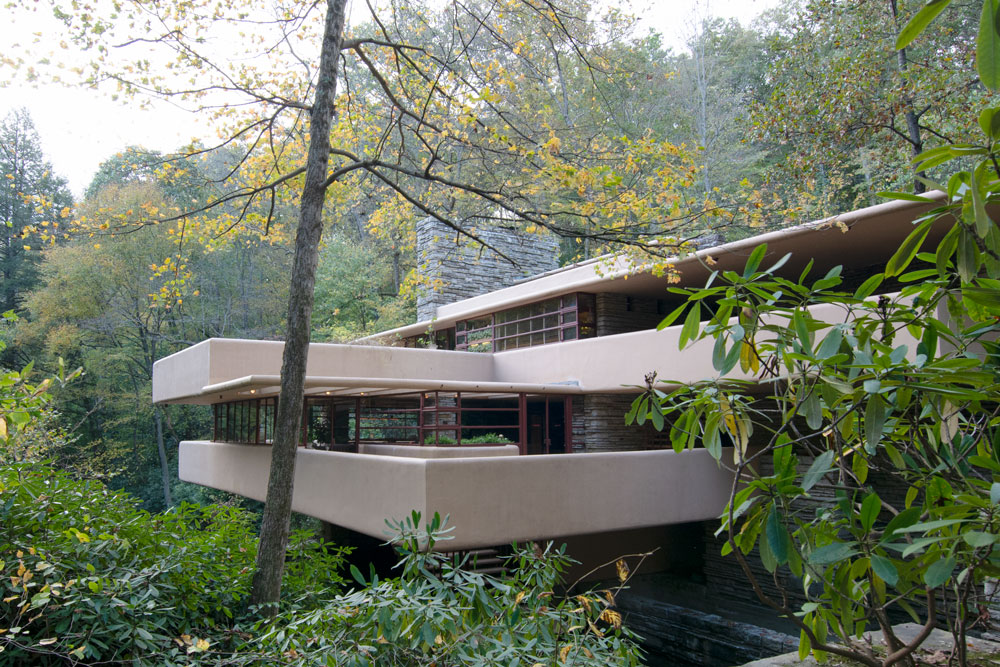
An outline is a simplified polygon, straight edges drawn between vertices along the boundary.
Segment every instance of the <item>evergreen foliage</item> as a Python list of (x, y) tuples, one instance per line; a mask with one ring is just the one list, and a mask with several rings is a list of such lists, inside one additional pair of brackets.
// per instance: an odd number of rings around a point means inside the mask
[[(73, 201), (65, 180), (52, 173), (52, 167), (43, 156), (38, 135), (27, 109), (13, 110), (0, 125), (0, 227), (0, 311), (21, 310), (24, 296), (37, 285), (39, 254), (27, 252), (31, 244), (52, 243), (61, 238), (60, 224), (67, 221)], [(25, 234), (36, 228), (41, 229), (34, 239), (26, 239)]]

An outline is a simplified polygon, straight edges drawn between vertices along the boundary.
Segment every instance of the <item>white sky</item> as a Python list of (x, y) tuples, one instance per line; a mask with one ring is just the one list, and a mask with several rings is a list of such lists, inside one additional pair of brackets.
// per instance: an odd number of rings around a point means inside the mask
[[(209, 128), (199, 124), (195, 115), (165, 103), (154, 103), (152, 109), (138, 109), (136, 103), (122, 104), (94, 91), (50, 85), (42, 87), (0, 87), (0, 119), (12, 109), (23, 106), (28, 108), (41, 138), (43, 151), (57, 174), (66, 177), (75, 196), (80, 197), (101, 162), (131, 144), (169, 152), (195, 138), (212, 136)], [(737, 18), (745, 24), (768, 8), (777, 5), (777, 0), (635, 0), (634, 12), (641, 17), (643, 24), (663, 34), (666, 43), (682, 51), (685, 37), (700, 17), (712, 15)], [(0, 44), (6, 44), (40, 29), (39, 25), (20, 25), (4, 20), (0, 25)], [(358, 0), (351, 0), (355, 4), (365, 6)]]

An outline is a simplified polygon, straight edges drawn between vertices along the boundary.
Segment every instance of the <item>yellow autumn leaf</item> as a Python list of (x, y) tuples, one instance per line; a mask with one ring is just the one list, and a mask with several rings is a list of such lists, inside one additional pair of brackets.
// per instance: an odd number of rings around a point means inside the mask
[(748, 420), (744, 419), (735, 420), (736, 428), (736, 432), (734, 435), (734, 443), (737, 447), (734, 447), (734, 464), (739, 464), (742, 460), (746, 452), (749, 440), (750, 429)]
[(600, 615), (600, 620), (605, 621), (617, 629), (621, 627), (622, 618), (619, 612), (605, 608)]
[(736, 420), (731, 408), (729, 401), (725, 394), (721, 393), (719, 395), (719, 403), (720, 409), (726, 429), (731, 436), (735, 437), (737, 434)]
[(559, 654), (559, 658), (560, 662), (565, 663), (572, 648), (572, 645), (566, 645), (560, 649)]
[(616, 563), (617, 574), (620, 582), (625, 582), (629, 575), (630, 570), (628, 565), (624, 559), (619, 559)]
[(48, 638), (40, 640), (38, 643), (41, 646), (47, 646), (52, 644), (56, 642), (58, 638), (51, 637), (53, 638)]

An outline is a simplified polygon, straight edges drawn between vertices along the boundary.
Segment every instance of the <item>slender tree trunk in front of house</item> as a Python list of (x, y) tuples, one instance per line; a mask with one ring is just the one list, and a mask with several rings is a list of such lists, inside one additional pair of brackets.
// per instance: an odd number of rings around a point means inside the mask
[(165, 505), (168, 508), (172, 506), (172, 500), (170, 488), (170, 477), (167, 456), (164, 443), (163, 430), (163, 421), (161, 412), (162, 408), (158, 406), (154, 406), (154, 415), (157, 443), (161, 472)]
[(345, 19), (346, 0), (327, 0), (327, 9), (316, 92), (310, 120), (310, 137), (291, 279), (287, 328), (281, 373), (280, 393), (269, 480), (250, 603), (267, 606), (261, 612), (274, 615), (280, 595), (291, 511), (296, 452), (300, 437), (305, 375), (310, 337), (310, 327), (319, 244), (322, 232), (322, 211), (325, 198), (330, 141), (329, 137), (334, 112), (339, 56)]

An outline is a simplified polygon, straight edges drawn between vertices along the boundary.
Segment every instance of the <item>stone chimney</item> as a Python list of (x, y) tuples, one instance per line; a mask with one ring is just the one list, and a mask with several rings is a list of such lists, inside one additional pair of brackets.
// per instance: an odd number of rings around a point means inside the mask
[(511, 285), (520, 280), (558, 268), (558, 239), (550, 232), (528, 233), (520, 231), (512, 224), (495, 224), (477, 229), (469, 229), (473, 234), (517, 263), (513, 264), (499, 255), (466, 237), (457, 235), (455, 231), (433, 218), (428, 217), (416, 222), (416, 248), (420, 274), (427, 282), (417, 300), (417, 320), (422, 321), (433, 319), (439, 306), (476, 296)]

